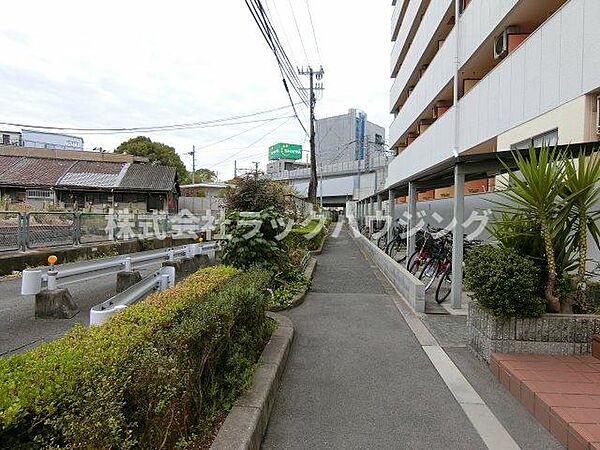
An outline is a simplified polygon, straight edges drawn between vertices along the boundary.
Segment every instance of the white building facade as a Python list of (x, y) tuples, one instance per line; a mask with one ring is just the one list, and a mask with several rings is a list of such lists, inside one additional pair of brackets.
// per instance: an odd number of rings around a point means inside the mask
[(394, 117), (390, 130), (390, 144), (399, 154), (390, 164), (387, 185), (393, 187), (412, 177), (459, 155), (507, 150), (541, 142), (565, 144), (598, 141), (598, 96), (600, 92), (600, 0), (398, 0), (393, 3), (391, 73), (393, 80), (390, 97), (390, 109)]
[(394, 117), (389, 132), (390, 147), (397, 155), (389, 164), (385, 186), (358, 204), (357, 216), (362, 220), (385, 208), (395, 221), (401, 208), (395, 205), (406, 201), (408, 234), (407, 250), (410, 255), (416, 250), (414, 233), (419, 215), (418, 201), (452, 197), (452, 308), (462, 308), (463, 237), (465, 229), (465, 194), (491, 191), (497, 175), (503, 172), (501, 163), (512, 158), (509, 150), (569, 143), (574, 149), (598, 146), (600, 126), (598, 107), (600, 103), (600, 0), (394, 0), (391, 29), (392, 36), (390, 110)]
[(323, 118), (316, 121), (315, 137), (317, 164), (322, 166), (339, 163), (345, 163), (368, 159), (382, 154), (384, 150), (385, 136), (385, 128), (368, 121), (366, 113), (357, 109), (350, 109), (347, 114)]

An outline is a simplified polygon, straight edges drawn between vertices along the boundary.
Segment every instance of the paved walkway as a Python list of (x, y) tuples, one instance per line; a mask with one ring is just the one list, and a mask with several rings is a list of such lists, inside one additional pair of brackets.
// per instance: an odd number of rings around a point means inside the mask
[(319, 262), (312, 289), (303, 305), (287, 313), (296, 326), (296, 336), (263, 444), (263, 449), (303, 449), (312, 448), (357, 449), (485, 449), (486, 445), (438, 373), (408, 325), (399, 312), (385, 282), (380, 281), (376, 271), (364, 257), (353, 240), (344, 231), (339, 238), (329, 240)]

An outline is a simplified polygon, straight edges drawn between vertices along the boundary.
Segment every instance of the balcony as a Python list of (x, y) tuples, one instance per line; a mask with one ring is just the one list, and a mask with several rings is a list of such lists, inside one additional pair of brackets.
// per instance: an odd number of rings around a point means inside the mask
[(393, 1), (395, 2), (393, 4), (394, 8), (392, 16), (391, 29), (392, 41), (396, 40), (398, 33), (406, 11), (408, 4), (410, 0), (400, 0), (400, 2)]
[(417, 18), (422, 16), (425, 10), (429, 4), (429, 0), (404, 0), (405, 10), (404, 17), (397, 31), (395, 37), (392, 33), (394, 44), (391, 55), (391, 74), (392, 78), (396, 76), (405, 56), (411, 41), (413, 39), (421, 21)]
[(454, 133), (454, 127), (456, 112), (456, 108), (451, 108), (433, 124), (389, 164), (386, 185), (391, 186), (423, 171), (453, 156), (452, 144)]
[[(503, 60), (468, 92), (458, 103), (459, 135), (459, 152), (469, 151), (495, 139), (498, 135), (548, 112), (559, 106), (588, 93), (600, 89), (600, 53), (597, 48), (600, 37), (600, 30), (595, 21), (600, 15), (600, 3), (596, 0), (570, 0), (535, 31), (512, 53)], [(453, 156), (454, 124), (457, 108), (451, 108), (403, 151), (390, 164), (387, 185), (391, 186), (424, 171)], [(397, 136), (398, 131), (394, 128), (390, 130), (390, 138)]]
[(478, 145), (576, 98), (600, 87), (600, 53), (596, 50), (600, 39), (600, 30), (593, 18), (600, 17), (600, 3), (596, 0), (571, 0), (557, 11), (511, 54), (507, 57), (464, 96), (459, 103), (460, 118), (459, 147), (461, 152)]
[(447, 38), (444, 44), (428, 67), (392, 123), (389, 134), (392, 147), (396, 147), (400, 141), (404, 141), (408, 132), (420, 120), (432, 119), (432, 113), (433, 105), (436, 101), (445, 100), (451, 103), (453, 98), (452, 87), (447, 85), (452, 81), (454, 74), (454, 58), (456, 50), (456, 35), (454, 29)]
[(410, 81), (416, 82), (419, 76), (418, 68), (432, 60), (439, 48), (438, 41), (446, 38), (452, 27), (447, 23), (453, 16), (453, 0), (438, 0), (430, 4), (409, 48), (395, 80), (391, 90), (390, 102), (391, 110), (395, 111), (404, 100)]

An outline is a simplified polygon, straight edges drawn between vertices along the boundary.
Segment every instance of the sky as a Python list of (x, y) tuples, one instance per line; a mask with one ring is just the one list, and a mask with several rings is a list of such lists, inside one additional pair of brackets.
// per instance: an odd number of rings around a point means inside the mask
[[(21, 0), (4, 3), (0, 32), (0, 122), (84, 128), (106, 128), (152, 126), (196, 122), (248, 114), (289, 105), (275, 60), (252, 18), (244, 0), (194, 1), (116, 1), (88, 2), (65, 0)], [(369, 120), (387, 128), (391, 120), (388, 109), (391, 80), (389, 76), (391, 1), (337, 0), (262, 0), (293, 64), (300, 66), (324, 67), (324, 90), (316, 110), (317, 118), (345, 114), (351, 107), (365, 110)], [(191, 170), (191, 146), (196, 145), (196, 166), (215, 170), (223, 181), (233, 176), (234, 159), (240, 168), (249, 168), (255, 160), (264, 168), (266, 164), (268, 147), (277, 142), (303, 143), (308, 150), (308, 138), (288, 108), (258, 117), (276, 120), (223, 127), (142, 133), (153, 140), (173, 146)], [(128, 134), (82, 134), (86, 150), (100, 147), (110, 152), (124, 141), (140, 133)], [(308, 130), (307, 109), (300, 108), (300, 114)], [(314, 35), (310, 23), (309, 9), (314, 23)], [(12, 129), (0, 123), (0, 129)], [(239, 134), (223, 142), (214, 143)]]

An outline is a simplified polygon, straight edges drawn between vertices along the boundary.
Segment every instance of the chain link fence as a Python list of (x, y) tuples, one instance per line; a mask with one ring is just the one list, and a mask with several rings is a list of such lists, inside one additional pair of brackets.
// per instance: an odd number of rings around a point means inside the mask
[(110, 240), (109, 233), (107, 229), (107, 215), (102, 213), (84, 213), (79, 216), (78, 238), (81, 244), (102, 242)]
[(15, 212), (0, 212), (0, 251), (15, 251), (20, 249), (21, 245), (21, 217), (19, 213)]
[(18, 212), (0, 211), (0, 252), (14, 251), (84, 244), (89, 244), (112, 241), (122, 241), (132, 239), (157, 238), (161, 239), (167, 236), (192, 237), (201, 233), (204, 225), (198, 218), (181, 215), (170, 215), (166, 213), (147, 213), (133, 214), (126, 212), (102, 213), (35, 212)]
[(72, 213), (30, 212), (26, 214), (26, 248), (33, 249), (42, 247), (72, 245), (76, 242), (75, 227), (76, 216)]

